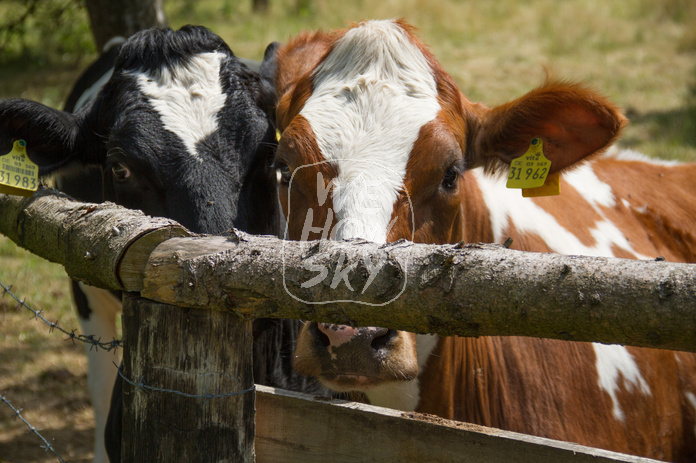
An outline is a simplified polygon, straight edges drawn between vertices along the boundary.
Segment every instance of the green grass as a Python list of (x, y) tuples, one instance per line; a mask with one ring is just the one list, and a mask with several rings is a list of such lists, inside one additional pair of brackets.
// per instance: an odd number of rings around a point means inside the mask
[[(251, 1), (215, 0), (168, 0), (165, 4), (167, 16), (172, 26), (177, 28), (186, 23), (204, 24), (222, 36), (239, 56), (260, 59), (267, 44), (273, 41), (283, 41), (302, 30), (330, 29), (368, 18), (404, 17), (420, 29), (423, 38), (470, 99), (492, 105), (503, 103), (519, 96), (542, 82), (547, 71), (559, 77), (584, 81), (601, 90), (626, 110), (633, 122), (620, 143), (650, 155), (670, 159), (696, 160), (696, 26), (696, 2), (689, 0), (576, 0), (564, 2), (549, 0), (483, 2), (479, 1), (443, 0), (436, 2), (421, 0), (331, 2), (327, 0), (275, 0), (265, 15), (251, 12)], [(0, 51), (0, 97), (26, 97), (59, 107), (78, 71), (94, 58), (84, 12), (71, 12), (68, 16), (70, 26), (53, 38), (34, 30), (27, 32), (28, 49), (21, 54)], [(23, 3), (12, 0), (0, 6), (0, 13), (5, 13)], [(30, 25), (39, 26), (47, 21), (38, 20)], [(25, 61), (15, 56), (28, 56)]]
[[(238, 56), (260, 60), (267, 43), (286, 40), (299, 31), (343, 27), (363, 19), (402, 17), (420, 29), (420, 35), (470, 99), (494, 106), (518, 97), (541, 83), (547, 72), (568, 79), (581, 80), (602, 91), (626, 110), (632, 123), (618, 144), (661, 158), (696, 161), (696, 0), (532, 0), (528, 1), (432, 0), (333, 1), (325, 0), (270, 0), (271, 8), (265, 15), (251, 12), (251, 0), (165, 0), (166, 13), (173, 28), (189, 23), (206, 25), (224, 38)], [(6, 296), (0, 298), (0, 393), (8, 393), (17, 405), (25, 408), (30, 421), (54, 437), (68, 461), (87, 461), (90, 457), (90, 419), (84, 389), (85, 361), (81, 346), (74, 346), (31, 317), (30, 313)], [(23, 38), (0, 48), (0, 98), (15, 97), (34, 99), (59, 108), (78, 74), (95, 56), (84, 11), (70, 11), (63, 25), (50, 23), (50, 15), (29, 22)], [(62, 268), (27, 253), (0, 236), (0, 282), (13, 286), (14, 293), (68, 329), (79, 327), (70, 305), (68, 280)], [(0, 461), (55, 461), (38, 448), (38, 443), (0, 404)], [(0, 24), (22, 11), (24, 0), (0, 1)]]
[[(66, 341), (66, 336), (51, 330), (9, 294), (0, 289), (0, 393), (22, 410), (22, 415), (49, 440), (55, 440), (54, 445), (67, 461), (86, 461), (91, 457), (92, 419), (86, 392), (86, 359), (83, 346)], [(62, 267), (48, 262), (16, 246), (6, 238), (0, 236), (0, 282), (11, 287), (9, 291), (35, 310), (41, 310), (46, 319), (57, 322), (68, 331), (79, 328), (69, 294), (70, 282)], [(0, 403), (0, 462), (31, 462), (56, 461), (39, 447), (41, 443), (37, 437), (27, 432), (25, 425), (13, 416), (8, 407)]]
[[(0, 282), (21, 300), (31, 307), (36, 306), (35, 310), (45, 310), (47, 318), (53, 321), (60, 320), (67, 323), (67, 328), (77, 328), (77, 322), (74, 315), (69, 294), (69, 280), (62, 266), (53, 264), (18, 247), (7, 238), (0, 236)], [(22, 306), (7, 293), (0, 298), (0, 318), (2, 326), (0, 335), (5, 343), (12, 339), (29, 347), (38, 347), (44, 342), (48, 327), (41, 325), (27, 308)], [(0, 296), (4, 291), (0, 287)]]

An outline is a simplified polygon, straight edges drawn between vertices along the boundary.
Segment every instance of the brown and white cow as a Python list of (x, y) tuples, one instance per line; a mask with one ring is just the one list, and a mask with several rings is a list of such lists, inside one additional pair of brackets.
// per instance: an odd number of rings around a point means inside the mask
[[(334, 239), (362, 238), (384, 243), (404, 238), (427, 243), (500, 242), (512, 236), (514, 249), (642, 259), (663, 256), (670, 261), (693, 262), (696, 248), (696, 165), (652, 161), (632, 153), (618, 152), (600, 155), (615, 141), (626, 121), (616, 106), (597, 93), (579, 84), (551, 81), (512, 102), (492, 109), (467, 100), (407, 23), (389, 20), (363, 22), (347, 30), (302, 34), (278, 50), (278, 120), (282, 135), (276, 161), (281, 174), (280, 196), (291, 239), (317, 239), (330, 233)], [(335, 391), (362, 391), (373, 404), (437, 414), (444, 417), (662, 459), (686, 461), (696, 457), (696, 358), (693, 354), (617, 346), (515, 337), (441, 338), (374, 327), (355, 328), (311, 322), (304, 326), (296, 352), (295, 367), (302, 373), (316, 376)], [(523, 199), (519, 191), (504, 188), (510, 161), (524, 153), (534, 137), (540, 137), (552, 171), (564, 171), (561, 196)], [(592, 160), (578, 167), (579, 162), (593, 155)]]

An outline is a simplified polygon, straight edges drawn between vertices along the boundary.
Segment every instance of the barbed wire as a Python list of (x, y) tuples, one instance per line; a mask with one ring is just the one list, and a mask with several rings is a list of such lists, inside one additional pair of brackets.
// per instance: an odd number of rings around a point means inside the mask
[[(73, 342), (78, 341), (91, 345), (91, 348), (99, 349), (99, 348), (110, 351), (122, 346), (122, 340), (113, 340), (109, 342), (102, 342), (101, 339), (95, 339), (94, 335), (77, 334), (75, 329), (70, 331), (64, 329), (56, 322), (52, 322), (48, 320), (42, 315), (42, 311), (34, 309), (12, 292), (12, 286), (7, 286), (0, 282), (0, 287), (2, 290), (2, 296), (8, 295), (18, 303), (16, 308), (23, 307), (32, 312), (35, 319), (39, 319), (49, 327), (49, 332), (56, 330), (68, 336)], [(10, 407), (16, 416), (17, 416), (25, 423), (28, 428), (42, 440), (44, 445), (39, 446), (47, 451), (51, 451), (58, 459), (62, 463), (66, 463), (61, 455), (57, 453), (51, 444), (39, 433), (37, 429), (26, 420), (21, 414), (21, 409), (15, 408), (9, 400), (0, 394), (0, 400)]]
[(239, 391), (227, 393), (220, 393), (219, 390), (214, 394), (209, 394), (206, 389), (203, 395), (191, 394), (176, 390), (151, 386), (144, 383), (144, 377), (141, 377), (137, 382), (127, 377), (123, 373), (123, 367), (114, 363), (118, 370), (118, 374), (123, 380), (136, 388), (136, 390), (141, 389), (147, 391), (164, 392), (182, 396), (187, 398), (204, 399), (204, 403), (211, 399), (229, 397), (255, 392), (256, 389), (254, 384), (249, 388)]
[[(115, 339), (109, 342), (103, 342), (99, 339), (95, 339), (94, 335), (77, 334), (75, 330), (67, 331), (56, 323), (49, 321), (42, 315), (42, 311), (34, 309), (12, 292), (12, 286), (7, 286), (0, 281), (1, 297), (8, 295), (17, 302), (17, 308), (24, 307), (32, 313), (35, 319), (39, 319), (49, 327), (49, 332), (56, 330), (68, 336), (68, 339), (89, 344), (96, 349), (100, 348), (109, 351), (124, 346), (121, 339)], [(156, 387), (146, 384), (143, 376), (137, 382), (129, 378), (123, 373), (123, 367), (114, 363), (120, 377), (138, 390), (143, 390), (147, 392), (159, 392), (168, 393), (195, 399), (203, 399), (204, 403), (211, 399), (230, 397), (256, 392), (255, 385), (243, 390), (221, 394), (219, 390), (214, 393), (209, 393), (206, 389), (203, 394), (192, 394), (172, 389)], [(11, 408), (15, 415), (19, 417), (33, 433), (37, 435), (43, 443), (40, 447), (53, 453), (61, 463), (65, 463), (64, 459), (57, 453), (53, 447), (21, 414), (21, 409), (15, 408), (7, 398), (0, 394), (0, 399)]]
[(0, 288), (2, 288), (2, 296), (9, 295), (18, 303), (17, 307), (24, 307), (33, 313), (35, 318), (44, 322), (49, 328), (49, 332), (57, 330), (66, 335), (73, 341), (79, 341), (92, 346), (92, 348), (99, 349), (99, 348), (110, 351), (123, 346), (122, 339), (113, 339), (112, 341), (102, 342), (101, 338), (96, 339), (94, 335), (79, 334), (74, 330), (69, 331), (62, 328), (55, 322), (51, 322), (44, 317), (41, 310), (36, 310), (31, 307), (22, 300), (11, 291), (12, 286), (7, 286), (0, 282)]
[(39, 433), (37, 429), (28, 422), (21, 414), (21, 409), (15, 408), (9, 400), (0, 393), (0, 398), (6, 405), (10, 407), (16, 416), (27, 425), (28, 428), (44, 442), (44, 445), (40, 447), (51, 452), (56, 456), (61, 463), (66, 463), (62, 457), (44, 437)]
[[(57, 330), (67, 335), (70, 340), (83, 342), (102, 349), (109, 351), (124, 345), (121, 339), (115, 339), (109, 342), (101, 342), (101, 340), (95, 339), (94, 335), (76, 334), (76, 330), (68, 331), (59, 326), (56, 322), (50, 322), (42, 315), (42, 311), (37, 311), (28, 305), (11, 291), (11, 286), (7, 286), (0, 282), (0, 287), (3, 292), (3, 296), (6, 294), (13, 298), (20, 306), (24, 307), (33, 313), (35, 318), (39, 319), (49, 326), (51, 331)], [(210, 394), (206, 392), (202, 395), (196, 395), (170, 389), (156, 387), (145, 384), (142, 378), (137, 382), (126, 377), (123, 373), (123, 367), (113, 364), (118, 369), (118, 373), (122, 379), (137, 388), (149, 391), (154, 391), (171, 393), (191, 398), (208, 399), (228, 397), (239, 395), (255, 391), (254, 386), (244, 390), (230, 393), (220, 393)]]

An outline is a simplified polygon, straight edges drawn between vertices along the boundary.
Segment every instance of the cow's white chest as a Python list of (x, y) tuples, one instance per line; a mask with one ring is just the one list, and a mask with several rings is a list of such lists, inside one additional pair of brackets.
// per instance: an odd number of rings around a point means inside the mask
[[(406, 411), (415, 411), (420, 401), (420, 388), (419, 379), (409, 381), (395, 382), (384, 384), (368, 390), (365, 393), (372, 405), (386, 407)], [(437, 335), (428, 334), (424, 335), (418, 334), (416, 337), (419, 374), (422, 372), (439, 339)]]

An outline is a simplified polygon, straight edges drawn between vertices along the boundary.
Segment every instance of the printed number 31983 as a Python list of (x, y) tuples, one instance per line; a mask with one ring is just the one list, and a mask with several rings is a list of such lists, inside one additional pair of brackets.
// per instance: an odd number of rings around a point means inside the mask
[(36, 179), (17, 174), (12, 174), (9, 172), (0, 170), (0, 183), (10, 186), (12, 186), (30, 190), (36, 190), (37, 186), (36, 183)]

